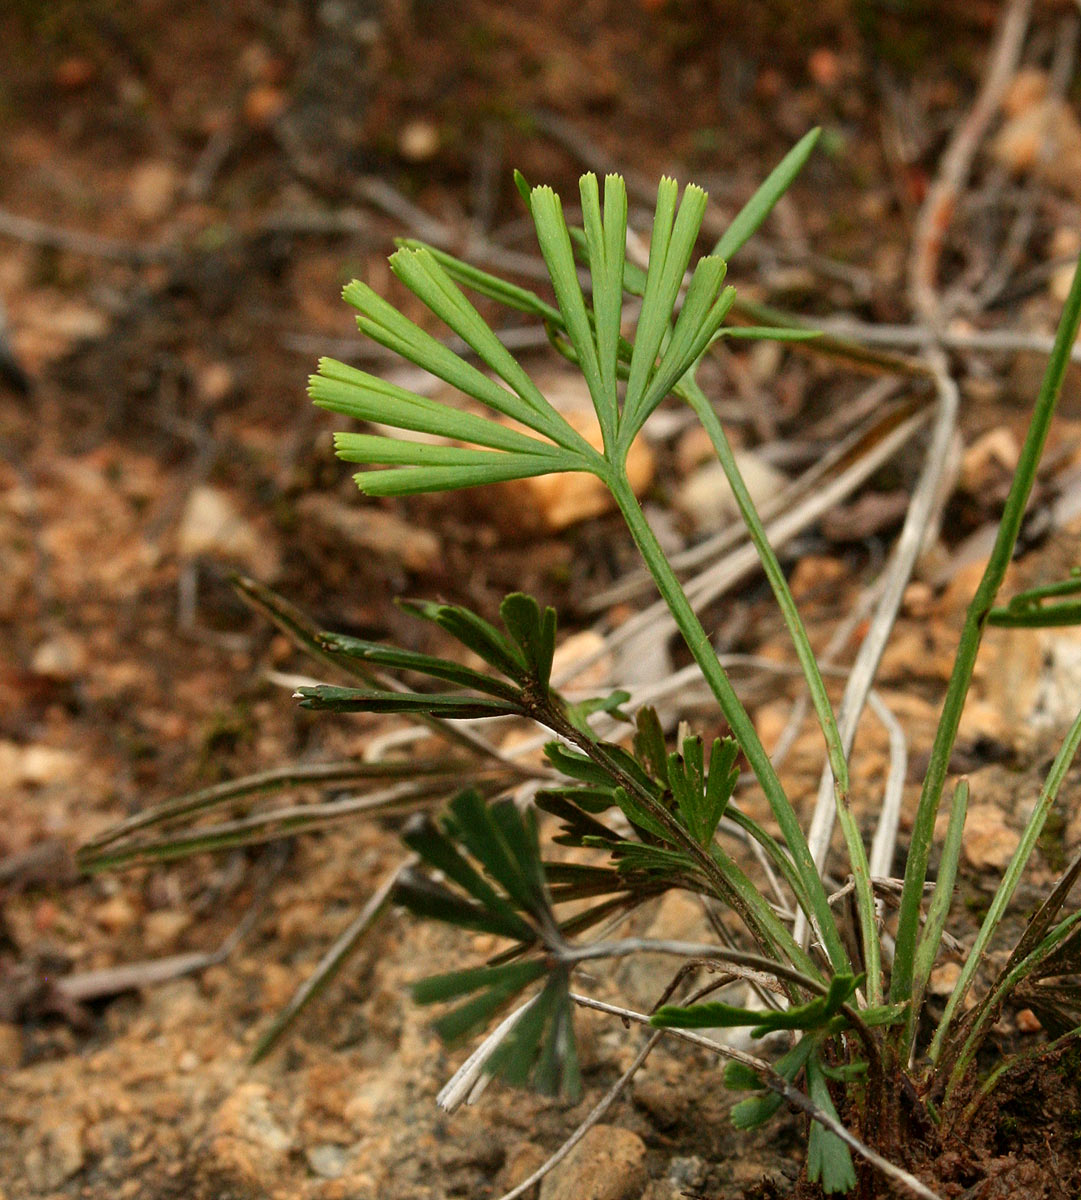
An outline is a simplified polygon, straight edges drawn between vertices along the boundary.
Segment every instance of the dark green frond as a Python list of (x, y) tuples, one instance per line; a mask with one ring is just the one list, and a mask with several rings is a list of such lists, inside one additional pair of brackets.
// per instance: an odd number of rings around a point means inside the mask
[(397, 713), (413, 714), (426, 713), (447, 720), (453, 720), (526, 714), (516, 702), (485, 696), (459, 696), (451, 694), (380, 691), (323, 685), (299, 688), (295, 694), (302, 708), (325, 711), (342, 712)]
[(527, 664), (521, 651), (508, 637), (482, 618), (462, 606), (413, 601), (399, 601), (400, 606), (406, 611), (436, 624), (503, 674), (521, 683), (527, 678)]
[(505, 598), (500, 607), (500, 614), (509, 633), (520, 649), (524, 660), (533, 680), (543, 689), (548, 690), (555, 647), (556, 627), (556, 611), (549, 606), (542, 611), (534, 598), (522, 593), (513, 593)]
[(336, 633), (320, 634), (320, 643), (329, 653), (349, 659), (402, 671), (408, 671), (453, 683), (463, 688), (475, 689), (509, 701), (517, 702), (518, 691), (506, 683), (452, 661)]

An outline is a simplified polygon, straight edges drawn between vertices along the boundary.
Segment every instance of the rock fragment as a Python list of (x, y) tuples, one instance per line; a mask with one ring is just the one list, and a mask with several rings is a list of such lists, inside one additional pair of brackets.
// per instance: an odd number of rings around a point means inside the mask
[(179, 184), (179, 173), (170, 163), (158, 160), (149, 160), (138, 166), (131, 173), (128, 190), (128, 201), (135, 216), (141, 221), (149, 223), (159, 220), (166, 215), (172, 206)]
[(265, 1195), (265, 1183), (279, 1172), (292, 1146), (292, 1138), (277, 1122), (269, 1102), (270, 1089), (262, 1084), (252, 1081), (240, 1084), (225, 1100), (214, 1115), (210, 1123), (203, 1167), (205, 1176), (224, 1190), (230, 1190), (239, 1197), (255, 1197)]
[(337, 1179), (344, 1175), (348, 1164), (348, 1153), (343, 1147), (330, 1143), (309, 1147), (304, 1153), (309, 1166), (316, 1175), (326, 1179)]
[(542, 1182), (539, 1200), (638, 1200), (648, 1180), (645, 1166), (646, 1146), (636, 1134), (623, 1128), (599, 1124), (588, 1131), (582, 1140), (571, 1152)]
[(208, 485), (200, 485), (192, 490), (185, 506), (178, 531), (177, 548), (182, 558), (208, 557), (241, 565), (262, 579), (273, 579), (280, 569), (278, 548), (268, 534), (257, 529), (254, 523), (242, 514), (229, 495), (221, 489)]
[(25, 1157), (25, 1170), (28, 1182), (37, 1194), (47, 1194), (58, 1188), (82, 1169), (85, 1159), (83, 1140), (84, 1126), (80, 1118), (55, 1106), (47, 1106), (41, 1113), (33, 1130), (35, 1143), (28, 1148)]
[(963, 855), (970, 865), (981, 870), (1000, 872), (1008, 865), (1019, 843), (1019, 834), (1006, 824), (1003, 814), (995, 805), (977, 804), (968, 809), (963, 838)]

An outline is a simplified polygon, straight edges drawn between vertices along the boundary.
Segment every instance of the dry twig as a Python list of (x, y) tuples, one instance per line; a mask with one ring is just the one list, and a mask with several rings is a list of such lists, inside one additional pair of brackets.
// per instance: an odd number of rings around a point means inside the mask
[[(821, 1110), (806, 1096), (773, 1071), (767, 1061), (715, 1041), (691, 1030), (672, 1028), (664, 1031), (680, 1039), (709, 1050), (722, 1057), (740, 1062), (759, 1073), (765, 1085), (835, 1134), (851, 1148), (889, 1178), (902, 1185), (922, 1200), (943, 1200), (940, 1196), (910, 1173), (890, 1162), (857, 1138), (839, 1122)], [(650, 1016), (616, 1005), (610, 1004), (571, 992), (571, 999), (580, 1006), (612, 1014), (624, 1020), (640, 1024), (650, 1024)]]
[(193, 952), (72, 974), (55, 979), (54, 986), (58, 994), (74, 1005), (129, 991), (153, 986), (186, 975), (201, 971), (225, 961), (254, 926), (262, 912), (273, 883), (284, 867), (289, 855), (289, 844), (285, 843), (275, 848), (253, 898), (241, 920), (216, 949), (208, 952)]
[(137, 265), (166, 261), (174, 252), (174, 248), (166, 245), (150, 246), (135, 244), (80, 231), (50, 225), (0, 209), (0, 236), (44, 248), (71, 252), (77, 254)]
[[(882, 593), (869, 629), (856, 656), (840, 706), (838, 725), (846, 757), (850, 753), (860, 718), (890, 634), (897, 618), (903, 596), (938, 509), (944, 500), (942, 486), (957, 419), (960, 395), (956, 384), (945, 371), (940, 352), (932, 360), (939, 397), (931, 438), (920, 478), (884, 577)], [(820, 869), (824, 868), (836, 815), (832, 772), (827, 764), (823, 771), (807, 842)], [(892, 848), (901, 811), (898, 806), (881, 812), (876, 842)], [(806, 919), (801, 913), (795, 928), (796, 940), (805, 945), (809, 931)]]
[(1032, 0), (1012, 0), (1004, 10), (984, 80), (975, 103), (957, 130), (940, 162), (937, 174), (917, 217), (909, 275), (909, 290), (914, 309), (929, 326), (937, 329), (944, 321), (937, 289), (938, 267), (944, 240), (960, 195), (965, 186), (976, 150), (997, 111), (1020, 57), (1032, 10)]

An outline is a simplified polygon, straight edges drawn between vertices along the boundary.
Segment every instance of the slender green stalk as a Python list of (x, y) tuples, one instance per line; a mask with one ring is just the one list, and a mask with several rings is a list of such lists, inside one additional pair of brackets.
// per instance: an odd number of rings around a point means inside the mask
[(847, 795), (849, 785), (848, 768), (835, 717), (816, 658), (784, 574), (741, 475), (725, 431), (710, 402), (695, 380), (689, 374), (680, 383), (679, 392), (694, 411), (707, 433), (730, 486), (749, 536), (759, 556), (764, 571), (793, 642), (826, 743), (827, 752), (835, 780)]
[(1030, 589), (1013, 596), (1006, 607), (993, 609), (989, 617), (989, 624), (1002, 627), (1031, 628), (1081, 624), (1081, 603), (1068, 601), (1045, 605), (1042, 600), (1075, 595), (1081, 591), (1081, 568), (1074, 567), (1068, 579)]
[(843, 745), (834, 714), (816, 658), (786, 579), (741, 475), (725, 431), (707, 397), (689, 372), (678, 389), (698, 417), (710, 438), (734, 496), (749, 537), (755, 547), (792, 640), (825, 739), (829, 763), (835, 779), (836, 806), (853, 873), (870, 1002), (877, 1005), (882, 999), (881, 957), (876, 920), (876, 912), (869, 867), (861, 833), (848, 805), (849, 775)]
[(1009, 603), (1010, 609), (1025, 608), (1036, 605), (1041, 599), (1066, 595), (1073, 595), (1081, 592), (1081, 568), (1074, 567), (1068, 579), (1062, 580), (1028, 589), (1012, 598)]
[[(1079, 263), (1060, 321), (1055, 341), (989, 561), (966, 616), (915, 819), (900, 906), (891, 991), (892, 1001), (907, 999), (912, 993), (915, 951), (919, 927), (920, 905), (934, 830), (950, 760), (984, 628), (1012, 556), (1081, 319), (1081, 267)], [(916, 1015), (904, 1031), (904, 1051), (908, 1052)]]
[(727, 261), (731, 259), (759, 228), (800, 172), (820, 139), (822, 129), (816, 127), (802, 137), (757, 189), (751, 198), (730, 223), (711, 253)]
[(868, 859), (859, 827), (849, 805), (847, 791), (843, 791), (839, 783), (835, 783), (834, 791), (837, 816), (845, 841), (853, 877), (856, 906), (859, 923), (868, 998), (872, 1005), (881, 1004), (883, 997), (881, 954), (876, 909)]
[(756, 822), (734, 804), (730, 804), (725, 810), (725, 818), (737, 826), (761, 846), (791, 888), (799, 906), (805, 912), (810, 910), (810, 902), (805, 892), (802, 879), (795, 869), (792, 860), (778, 841), (767, 832)]
[(747, 712), (732, 686), (705, 631), (693, 610), (675, 574), (648, 524), (624, 472), (613, 471), (606, 482), (642, 555), (646, 565), (670, 611), (685, 642), (700, 668), (761, 786), (776, 818), (811, 906), (808, 915), (815, 923), (830, 961), (837, 971), (850, 970), (850, 965), (822, 883), (797, 817)]
[[(969, 785), (967, 779), (961, 779), (956, 786), (936, 884), (923, 931), (916, 947), (912, 1001), (908, 1019), (911, 1024), (920, 1009), (929, 978), (940, 946), (943, 932), (953, 896), (960, 857), (963, 830), (969, 798)], [(939, 1034), (947, 1028), (952, 1009), (939, 1025)], [(968, 962), (974, 961), (976, 956), (970, 954)]]
[(1047, 628), (1081, 625), (1081, 603), (1056, 603), (1056, 604), (1040, 605), (1027, 609), (1014, 610), (1008, 607), (994, 608), (989, 615), (988, 624), (996, 627), (1017, 628)]
[(1051, 767), (1036, 805), (1023, 833), (1021, 840), (1000, 882), (973, 946), (969, 952), (952, 992), (930, 1048), (930, 1056), (933, 1062), (938, 1062), (953, 1017), (965, 996), (986, 949), (1014, 893), (1081, 742), (1081, 712), (1075, 719)]

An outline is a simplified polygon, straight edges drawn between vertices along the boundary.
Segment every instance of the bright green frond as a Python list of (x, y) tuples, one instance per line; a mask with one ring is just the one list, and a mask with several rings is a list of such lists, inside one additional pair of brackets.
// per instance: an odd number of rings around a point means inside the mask
[(494, 410), (520, 422), (567, 448), (588, 454), (594, 453), (588, 445), (550, 406), (542, 413), (516, 394), (498, 384), (382, 300), (371, 288), (359, 281), (353, 281), (344, 291), (345, 299), (361, 313), (357, 319), (358, 328), (376, 341)]
[(516, 394), (536, 411), (537, 419), (546, 423), (565, 425), (518, 362), (499, 340), (477, 311), (430, 252), (423, 249), (399, 249), (389, 259), (392, 270), (419, 298), (475, 351), (480, 359), (506, 383)]
[(618, 400), (617, 385), (620, 329), (622, 310), (627, 212), (626, 192), (622, 179), (609, 175), (605, 181), (604, 213), (603, 219), (596, 175), (589, 174), (582, 177), (580, 185), (586, 241), (591, 271), (596, 344), (602, 390), (595, 400), (602, 425), (613, 435), (618, 423)]
[(547, 474), (552, 472), (551, 463), (522, 455), (490, 453), (488, 462), (477, 462), (467, 465), (421, 466), (405, 466), (392, 469), (360, 472), (353, 477), (362, 492), (370, 496), (396, 496), (462, 489)]
[(660, 186), (644, 297), (633, 350), (624, 408), (624, 419), (631, 427), (639, 427), (646, 404), (646, 392), (653, 378), (657, 357), (669, 328), (680, 287), (691, 258), (708, 200), (706, 193), (692, 184), (686, 188), (677, 213), (675, 207), (677, 186), (673, 180), (663, 179)]
[[(560, 199), (550, 187), (536, 187), (532, 193), (532, 212), (541, 251), (546, 263), (564, 323), (594, 401), (605, 394), (592, 329), (577, 273), (570, 237), (564, 218)], [(603, 430), (605, 426), (605, 410), (603, 400), (597, 414)]]
[(309, 394), (315, 405), (360, 420), (379, 423), (406, 430), (468, 442), (494, 449), (545, 455), (565, 461), (566, 453), (562, 449), (495, 422), (413, 393), (360, 370), (328, 358), (319, 361), (319, 373), (309, 379)]

